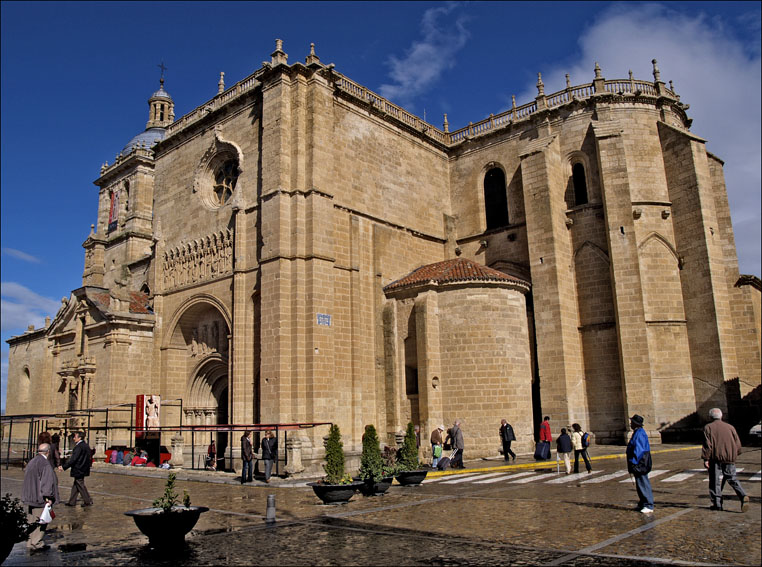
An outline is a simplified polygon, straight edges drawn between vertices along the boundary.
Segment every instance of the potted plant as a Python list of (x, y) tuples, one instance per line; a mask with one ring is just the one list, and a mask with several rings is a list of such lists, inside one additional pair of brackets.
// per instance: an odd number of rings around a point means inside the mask
[(393, 447), (385, 446), (382, 454), (383, 464), (382, 472), (384, 477), (395, 477), (400, 470), (399, 466), (397, 463), (397, 449)]
[(0, 539), (0, 563), (3, 563), (11, 552), (15, 544), (27, 540), (30, 527), (26, 520), (27, 516), (18, 498), (12, 498), (11, 493), (6, 493), (2, 498), (0, 504), (0, 533), (4, 535)]
[(404, 486), (420, 485), (427, 475), (428, 469), (423, 468), (418, 458), (418, 451), (414, 429), (412, 422), (408, 422), (407, 428), (402, 448), (400, 449), (398, 463), (400, 469), (396, 476), (397, 481)]
[(150, 544), (155, 547), (162, 547), (182, 545), (186, 534), (194, 527), (202, 513), (208, 511), (208, 507), (196, 506), (191, 506), (190, 497), (187, 491), (184, 491), (183, 504), (178, 506), (179, 497), (174, 489), (176, 475), (170, 472), (165, 486), (164, 494), (153, 502), (153, 507), (128, 511), (124, 513), (132, 517), (140, 531), (149, 538)]
[(345, 461), (343, 445), (339, 428), (336, 424), (332, 424), (326, 443), (326, 462), (323, 467), (327, 475), (320, 481), (307, 484), (313, 488), (316, 495), (325, 503), (347, 503), (363, 483), (352, 479), (350, 475), (345, 473)]
[(372, 424), (365, 427), (365, 433), (362, 440), (363, 444), (359, 474), (359, 480), (364, 483), (360, 488), (361, 493), (366, 496), (371, 496), (385, 493), (389, 488), (393, 481), (393, 475), (388, 475), (384, 474), (384, 463), (379, 446), (379, 442), (376, 430)]

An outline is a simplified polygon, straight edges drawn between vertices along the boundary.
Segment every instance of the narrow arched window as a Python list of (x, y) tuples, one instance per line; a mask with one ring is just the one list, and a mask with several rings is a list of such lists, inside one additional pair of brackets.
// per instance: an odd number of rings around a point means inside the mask
[(31, 376), (28, 367), (24, 367), (19, 385), (18, 402), (28, 402), (31, 388)]
[(505, 173), (499, 168), (492, 168), (486, 174), (484, 180), (484, 193), (485, 211), (487, 230), (503, 227), (509, 224), (506, 189)]
[(588, 194), (585, 170), (582, 163), (577, 162), (573, 165), (572, 169), (573, 187), (574, 185), (575, 206), (588, 203)]

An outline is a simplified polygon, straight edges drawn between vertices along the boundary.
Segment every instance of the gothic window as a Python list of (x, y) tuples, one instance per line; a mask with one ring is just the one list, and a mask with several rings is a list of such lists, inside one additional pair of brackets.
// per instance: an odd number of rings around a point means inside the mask
[(406, 395), (410, 396), (419, 394), (418, 385), (418, 372), (417, 368), (407, 366), (405, 367), (406, 387)]
[(576, 206), (588, 203), (588, 193), (585, 169), (583, 164), (577, 161), (572, 167), (572, 178), (574, 190), (574, 205)]
[(231, 159), (221, 164), (214, 172), (214, 182), (213, 189), (217, 206), (223, 206), (230, 198), (235, 188), (239, 174), (238, 169), (237, 160)]
[(484, 196), (486, 223), (487, 230), (499, 228), (509, 225), (505, 175), (501, 168), (494, 167), (487, 172), (484, 179)]

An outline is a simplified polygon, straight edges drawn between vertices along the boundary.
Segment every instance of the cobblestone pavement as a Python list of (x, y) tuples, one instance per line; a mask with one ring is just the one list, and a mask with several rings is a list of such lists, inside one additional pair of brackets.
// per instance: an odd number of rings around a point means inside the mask
[[(709, 511), (707, 472), (702, 469), (699, 447), (670, 445), (654, 447), (652, 481), (657, 512), (648, 517), (633, 510), (638, 498), (626, 470), (622, 447), (592, 447), (593, 473), (566, 476), (553, 461), (537, 464), (526, 454), (506, 466), (502, 460), (467, 461), (466, 471), (431, 472), (421, 487), (393, 486), (385, 496), (365, 498), (358, 494), (347, 505), (323, 506), (303, 481), (276, 480), (271, 484), (240, 485), (232, 474), (178, 471), (178, 490), (188, 489), (194, 504), (208, 506), (181, 552), (165, 555), (151, 547), (124, 511), (148, 506), (162, 492), (166, 471), (131, 469), (101, 464), (86, 481), (96, 505), (89, 508), (56, 506), (57, 516), (46, 537), (51, 549), (31, 554), (18, 543), (5, 565), (115, 565), (131, 563), (157, 565), (417, 565), (440, 566), (503, 565), (625, 566), (670, 564), (697, 565), (761, 565), (760, 448), (746, 448), (738, 463), (740, 481), (752, 499), (747, 513), (741, 513), (739, 501), (727, 486), (725, 512)], [(21, 495), (22, 470), (1, 470), (0, 492)], [(268, 494), (275, 494), (278, 520), (273, 527), (264, 523)], [(72, 479), (59, 475), (62, 497), (67, 498)]]

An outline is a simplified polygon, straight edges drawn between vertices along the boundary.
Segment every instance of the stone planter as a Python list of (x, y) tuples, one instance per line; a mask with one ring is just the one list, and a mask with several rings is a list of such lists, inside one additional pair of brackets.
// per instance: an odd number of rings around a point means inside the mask
[(394, 476), (383, 477), (379, 482), (365, 481), (360, 480), (359, 482), (362, 482), (362, 486), (360, 486), (360, 492), (365, 496), (383, 495), (390, 487), (394, 479)]
[(4, 562), (10, 554), (15, 544), (14, 538), (8, 537), (4, 534), (2, 539), (0, 541), (0, 565)]
[(415, 486), (420, 485), (427, 475), (428, 470), (424, 469), (419, 470), (397, 472), (396, 478), (399, 484), (405, 486)]
[(209, 510), (207, 507), (197, 506), (174, 506), (170, 511), (165, 513), (161, 508), (154, 507), (127, 511), (125, 515), (131, 516), (139, 530), (148, 537), (151, 545), (155, 547), (162, 547), (182, 545), (186, 534), (190, 532), (197, 522), (201, 514)]
[(365, 483), (357, 481), (347, 484), (327, 484), (316, 482), (307, 484), (312, 487), (317, 497), (320, 498), (324, 504), (336, 504), (348, 502), (359, 488)]

